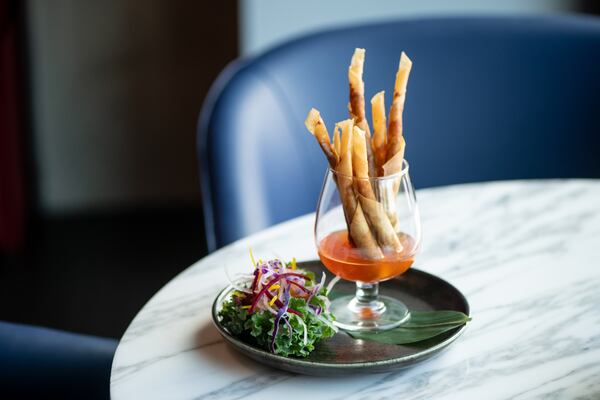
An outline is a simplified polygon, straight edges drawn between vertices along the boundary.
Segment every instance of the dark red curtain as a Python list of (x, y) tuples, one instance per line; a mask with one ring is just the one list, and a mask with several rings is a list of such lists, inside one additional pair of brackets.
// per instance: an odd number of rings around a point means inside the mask
[(19, 32), (14, 3), (9, 0), (0, 0), (0, 251), (11, 251), (19, 249), (23, 245), (25, 210), (22, 154), (21, 143), (22, 138), (19, 123), (19, 81), (17, 65), (17, 41)]

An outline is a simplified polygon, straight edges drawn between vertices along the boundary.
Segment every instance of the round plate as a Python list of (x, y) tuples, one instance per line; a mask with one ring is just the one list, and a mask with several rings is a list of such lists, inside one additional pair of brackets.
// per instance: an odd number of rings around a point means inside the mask
[[(359, 372), (383, 372), (406, 367), (429, 358), (436, 354), (456, 340), (464, 330), (464, 326), (451, 330), (431, 339), (408, 345), (383, 344), (371, 341), (355, 340), (341, 330), (334, 336), (319, 343), (311, 354), (306, 358), (283, 357), (245, 343), (230, 334), (221, 324), (217, 316), (222, 304), (234, 289), (228, 286), (218, 295), (212, 307), (212, 318), (218, 330), (225, 340), (243, 354), (261, 363), (283, 370), (310, 375), (340, 375)], [(381, 294), (397, 298), (405, 303), (410, 310), (419, 311), (442, 310), (456, 310), (469, 315), (469, 305), (463, 294), (453, 286), (440, 278), (417, 269), (411, 268), (401, 276), (382, 283), (379, 288)], [(354, 283), (341, 280), (335, 286), (331, 297), (354, 293), (355, 287)], [(320, 261), (311, 261), (298, 264), (298, 268), (312, 271), (319, 275), (325, 268)]]

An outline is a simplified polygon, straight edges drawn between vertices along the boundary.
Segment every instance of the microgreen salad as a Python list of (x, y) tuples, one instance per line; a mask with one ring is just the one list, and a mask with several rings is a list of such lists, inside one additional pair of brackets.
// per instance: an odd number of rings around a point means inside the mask
[(254, 270), (251, 274), (238, 275), (231, 283), (235, 290), (225, 302), (218, 314), (224, 327), (234, 335), (245, 341), (256, 345), (278, 355), (304, 357), (308, 356), (318, 342), (334, 335), (338, 331), (333, 323), (334, 317), (329, 310), (330, 302), (327, 295), (337, 280), (332, 280), (327, 288), (325, 284), (325, 272), (317, 282), (314, 272), (298, 269), (294, 258), (289, 264), (278, 258), (256, 262), (251, 252), (251, 259)]

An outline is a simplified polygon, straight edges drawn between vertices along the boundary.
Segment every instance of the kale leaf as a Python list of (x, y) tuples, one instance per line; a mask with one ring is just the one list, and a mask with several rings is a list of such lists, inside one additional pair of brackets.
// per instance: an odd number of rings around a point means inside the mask
[[(277, 335), (275, 339), (275, 354), (286, 356), (307, 357), (314, 349), (316, 344), (322, 340), (333, 336), (335, 332), (332, 327), (333, 315), (326, 311), (325, 302), (321, 296), (325, 296), (324, 289), (319, 292), (319, 296), (314, 296), (310, 302), (313, 307), (321, 310), (319, 317), (309, 307), (304, 298), (295, 297), (290, 299), (289, 307), (299, 312), (303, 317), (287, 312), (281, 320)], [(241, 304), (234, 293), (223, 305), (218, 314), (222, 324), (231, 334), (246, 342), (270, 351), (270, 346), (273, 336), (275, 315), (267, 311), (257, 311), (251, 314)], [(304, 324), (306, 328), (306, 342), (305, 339), (305, 331)], [(284, 320), (289, 323), (289, 327)]]

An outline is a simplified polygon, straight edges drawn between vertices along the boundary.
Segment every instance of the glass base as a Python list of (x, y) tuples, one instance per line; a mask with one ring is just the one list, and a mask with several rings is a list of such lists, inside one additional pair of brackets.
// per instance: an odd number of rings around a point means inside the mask
[(410, 314), (408, 309), (404, 303), (396, 299), (386, 296), (378, 296), (377, 299), (369, 302), (359, 301), (356, 296), (343, 296), (332, 301), (330, 309), (336, 318), (335, 325), (344, 330), (353, 331), (374, 331), (391, 329), (397, 327), (409, 319)]

